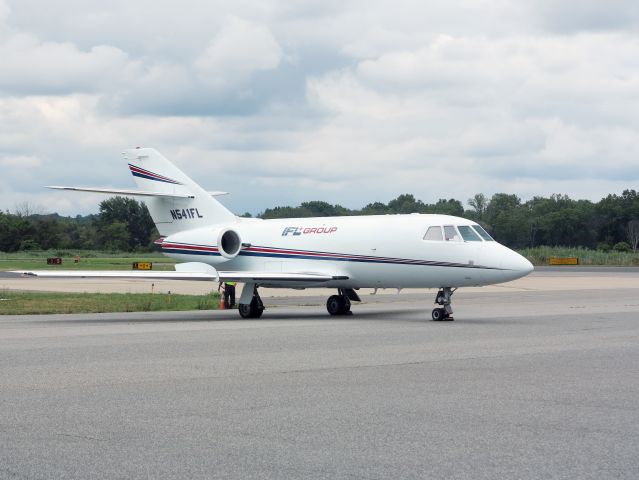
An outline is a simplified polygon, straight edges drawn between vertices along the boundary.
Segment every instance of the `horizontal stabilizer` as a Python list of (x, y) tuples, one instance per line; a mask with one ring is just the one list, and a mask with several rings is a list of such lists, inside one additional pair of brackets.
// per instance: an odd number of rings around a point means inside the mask
[[(46, 188), (62, 190), (99, 193), (129, 196), (165, 197), (172, 198), (194, 198), (194, 195), (160, 192), (147, 191), (143, 190), (121, 189), (93, 188), (95, 187), (78, 187), (56, 186), (47, 186)], [(208, 194), (213, 197), (218, 196), (228, 195), (228, 192), (220, 191), (209, 191)]]
[[(160, 192), (146, 191), (142, 190), (122, 189), (92, 188), (94, 187), (76, 187), (54, 186), (48, 186), (47, 188), (62, 190), (88, 192), (122, 195), (127, 196), (159, 197), (178, 198), (194, 198), (194, 195)], [(214, 192), (217, 193), (222, 194), (222, 192)]]

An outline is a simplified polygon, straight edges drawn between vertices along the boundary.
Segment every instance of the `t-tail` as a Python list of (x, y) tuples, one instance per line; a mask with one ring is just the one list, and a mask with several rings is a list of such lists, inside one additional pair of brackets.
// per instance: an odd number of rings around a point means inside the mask
[[(140, 190), (151, 193), (144, 200), (161, 236), (167, 236), (177, 232), (205, 226), (233, 222), (238, 218), (216, 200), (211, 193), (206, 191), (157, 151), (152, 148), (136, 148), (126, 150), (123, 154), (136, 183)], [(153, 195), (154, 194), (165, 194), (165, 196)]]

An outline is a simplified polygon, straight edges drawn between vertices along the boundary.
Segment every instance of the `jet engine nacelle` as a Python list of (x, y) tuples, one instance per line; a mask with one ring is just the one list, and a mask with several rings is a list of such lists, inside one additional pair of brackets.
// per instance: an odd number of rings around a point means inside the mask
[(240, 236), (238, 232), (230, 228), (222, 229), (218, 232), (217, 242), (218, 249), (223, 258), (228, 260), (236, 257), (241, 249), (242, 245)]
[(180, 232), (164, 238), (161, 244), (162, 251), (172, 257), (184, 260), (201, 262), (209, 264), (218, 264), (226, 262), (236, 257), (242, 248), (242, 241), (240, 235), (234, 227), (209, 227)]

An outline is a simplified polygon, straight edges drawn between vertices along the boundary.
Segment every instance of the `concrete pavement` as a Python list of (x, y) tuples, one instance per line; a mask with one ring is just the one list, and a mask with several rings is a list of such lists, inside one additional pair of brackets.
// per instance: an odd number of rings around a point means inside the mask
[(612, 478), (633, 479), (639, 477), (639, 285), (635, 278), (611, 277), (626, 288), (612, 288), (603, 277), (588, 280), (563, 276), (540, 283), (563, 282), (564, 288), (479, 290), (465, 289), (455, 293), (455, 322), (428, 322), (432, 299), (418, 294), (378, 296), (389, 300), (354, 307), (353, 317), (329, 317), (322, 306), (272, 306), (290, 301), (283, 297), (266, 299), (269, 307), (261, 320), (242, 320), (232, 311), (0, 317), (0, 478), (454, 478), (465, 479)]

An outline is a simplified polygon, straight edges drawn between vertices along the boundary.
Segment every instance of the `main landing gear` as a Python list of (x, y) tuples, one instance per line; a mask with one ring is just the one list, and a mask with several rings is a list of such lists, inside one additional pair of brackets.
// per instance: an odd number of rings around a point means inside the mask
[(361, 300), (357, 294), (353, 289), (338, 289), (338, 295), (333, 295), (329, 297), (326, 304), (327, 310), (330, 315), (352, 315), (351, 308), (351, 300), (360, 302)]
[(456, 289), (449, 287), (442, 287), (438, 292), (436, 296), (435, 303), (442, 306), (441, 308), (437, 308), (433, 309), (432, 314), (432, 321), (453, 321), (454, 319), (452, 316), (453, 311), (452, 308), (451, 299), (452, 295)]
[(239, 312), (242, 318), (260, 318), (265, 308), (261, 299), (258, 293), (257, 287), (253, 284), (245, 284), (239, 304)]
[[(239, 312), (242, 318), (260, 318), (265, 308), (261, 299), (258, 293), (257, 286), (252, 283), (247, 283), (244, 287), (239, 302)], [(351, 308), (351, 301), (361, 302), (360, 298), (353, 288), (340, 288), (337, 295), (330, 296), (327, 301), (327, 309), (330, 315), (352, 315)]]

